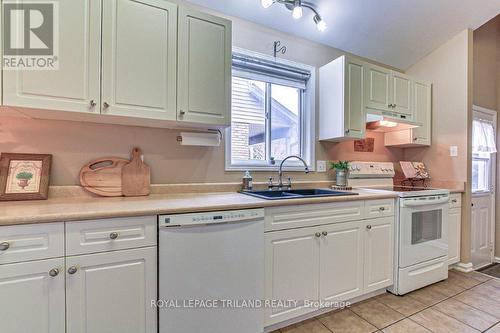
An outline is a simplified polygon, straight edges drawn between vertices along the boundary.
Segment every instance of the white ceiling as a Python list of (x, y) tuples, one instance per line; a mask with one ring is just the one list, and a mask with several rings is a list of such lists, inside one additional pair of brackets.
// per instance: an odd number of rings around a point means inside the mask
[(312, 13), (306, 9), (303, 18), (297, 21), (292, 18), (290, 12), (282, 5), (276, 4), (265, 10), (260, 4), (260, 0), (187, 0), (191, 2), (233, 16), (239, 17), (272, 28), (331, 46), (402, 69), (408, 68), (447, 40), (466, 28), (477, 28), (500, 13), (500, 0), (312, 0), (328, 25), (327, 31), (320, 33), (312, 21)]

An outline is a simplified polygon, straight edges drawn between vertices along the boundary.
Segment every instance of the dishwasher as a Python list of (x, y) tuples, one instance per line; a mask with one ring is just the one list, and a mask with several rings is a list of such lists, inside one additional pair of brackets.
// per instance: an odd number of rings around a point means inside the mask
[(264, 209), (258, 209), (170, 215), (159, 216), (159, 333), (260, 333), (264, 331), (264, 312), (258, 302), (264, 299)]

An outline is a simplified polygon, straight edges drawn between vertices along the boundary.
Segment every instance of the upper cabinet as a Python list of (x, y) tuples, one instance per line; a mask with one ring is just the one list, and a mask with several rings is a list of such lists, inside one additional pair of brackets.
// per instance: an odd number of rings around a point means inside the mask
[[(40, 109), (61, 110), (73, 112), (93, 113), (99, 113), (100, 89), (101, 7), (101, 0), (73, 0), (58, 2), (59, 17), (58, 70), (15, 70), (11, 69), (3, 71), (3, 105)], [(39, 115), (43, 116), (43, 110), (36, 110)], [(33, 1), (24, 0), (19, 2), (33, 3)]]
[(414, 115), (414, 121), (420, 124), (419, 127), (395, 131), (385, 132), (385, 146), (402, 147), (409, 147), (428, 146), (431, 144), (432, 98), (431, 91), (432, 85), (428, 82), (417, 80), (412, 80), (411, 83), (412, 94), (413, 96), (412, 107)]
[(59, 2), (59, 70), (30, 71), (26, 70), (4, 70), (4, 105), (23, 108), (24, 112), (36, 118), (50, 118), (160, 127), (191, 126), (212, 128), (230, 126), (231, 90), (231, 21), (162, 0), (74, 0)]
[(343, 56), (320, 68), (319, 72), (320, 78), (320, 102), (319, 139), (327, 141), (339, 139), (350, 139), (363, 138), (365, 134), (365, 107), (363, 99), (363, 88), (364, 84), (366, 67), (364, 63), (349, 57)]
[(231, 21), (183, 7), (179, 7), (179, 11), (178, 70), (179, 75), (178, 86), (179, 90), (178, 99), (178, 121), (225, 125), (230, 125), (231, 93), (231, 67), (232, 49), (231, 44), (232, 34)]
[(365, 137), (367, 118), (378, 119), (401, 123), (401, 126), (386, 128), (381, 131), (393, 131), (385, 133), (385, 146), (391, 146), (410, 147), (415, 146), (430, 145), (431, 129), (431, 84), (417, 80), (407, 75), (348, 56), (342, 56), (319, 69), (320, 80), (319, 140), (324, 141), (337, 141), (357, 139), (361, 139)]
[(102, 53), (103, 64), (102, 69), (102, 110), (104, 114), (130, 116), (134, 117), (171, 120), (176, 120), (176, 51), (177, 29), (177, 6), (168, 2), (160, 0), (107, 0), (103, 2)]

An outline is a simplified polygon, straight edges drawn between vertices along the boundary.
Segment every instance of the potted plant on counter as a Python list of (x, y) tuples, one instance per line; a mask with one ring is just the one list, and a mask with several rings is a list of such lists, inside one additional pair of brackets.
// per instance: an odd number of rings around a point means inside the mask
[(331, 169), (336, 171), (336, 185), (339, 186), (343, 186), (341, 187), (347, 186), (347, 175), (349, 167), (349, 162), (347, 161), (337, 161), (339, 162), (335, 162), (331, 163)]

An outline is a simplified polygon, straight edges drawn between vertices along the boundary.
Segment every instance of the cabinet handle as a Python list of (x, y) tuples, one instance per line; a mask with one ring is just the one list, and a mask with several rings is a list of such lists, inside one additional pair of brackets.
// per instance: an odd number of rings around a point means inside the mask
[(78, 269), (76, 266), (72, 266), (70, 267), (69, 267), (67, 272), (72, 275), (76, 273)]
[(346, 129), (345, 132), (347, 134), (351, 133), (350, 132), (350, 129)]
[(318, 231), (316, 234), (315, 232), (315, 237), (319, 238), (321, 235), (320, 231), (319, 233)]
[(414, 136), (413, 141), (417, 141), (418, 139), (419, 138), (415, 137)]
[(371, 225), (367, 225), (366, 228), (367, 230), (371, 230), (372, 228), (372, 226)]
[(3, 242), (1, 243), (0, 244), (0, 251), (5, 251), (9, 249), (10, 245), (8, 242)]
[(110, 108), (109, 107), (110, 105), (106, 102), (104, 102), (103, 105), (104, 109)]
[(49, 271), (49, 276), (54, 277), (56, 277), (59, 273), (60, 272), (58, 268), (54, 268)]
[(379, 207), (379, 211), (385, 211), (385, 207)]
[(109, 236), (109, 238), (113, 240), (117, 239), (119, 235), (118, 234), (117, 232), (111, 232)]
[(179, 112), (179, 113), (181, 116), (185, 115), (186, 112), (185, 111), (181, 109)]
[(323, 236), (327, 236), (328, 234), (328, 232), (324, 231), (322, 233)]
[(457, 199), (452, 199), (451, 203), (452, 202), (453, 203), (457, 203)]
[(93, 108), (98, 104), (94, 101), (96, 100), (91, 100), (90, 103), (90, 107)]

